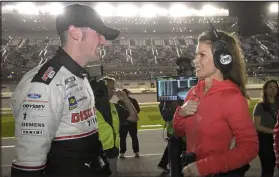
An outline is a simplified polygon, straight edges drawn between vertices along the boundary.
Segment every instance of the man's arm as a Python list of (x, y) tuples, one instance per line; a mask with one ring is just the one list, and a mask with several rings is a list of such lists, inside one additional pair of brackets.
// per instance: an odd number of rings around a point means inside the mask
[(117, 97), (122, 101), (123, 101), (125, 105), (128, 110), (129, 114), (129, 117), (127, 119), (128, 121), (133, 122), (137, 122), (139, 120), (138, 115), (136, 110), (126, 93), (120, 90), (119, 89), (116, 93)]
[(133, 98), (132, 97), (133, 104), (138, 114), (140, 111), (140, 107), (137, 100)]
[(58, 89), (49, 87), (47, 84), (38, 82), (27, 82), (18, 86), (11, 98), (12, 109), (15, 120), (15, 150), (16, 152), (15, 159), (12, 164), (12, 177), (20, 177), (25, 175), (30, 176), (41, 176), (46, 165), (47, 157), (52, 141), (55, 136), (60, 120), (62, 112), (61, 105), (63, 99), (60, 95)]

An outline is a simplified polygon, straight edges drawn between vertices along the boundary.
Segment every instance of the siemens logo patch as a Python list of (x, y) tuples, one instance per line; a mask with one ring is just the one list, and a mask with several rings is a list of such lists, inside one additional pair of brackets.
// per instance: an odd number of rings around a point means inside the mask
[(44, 123), (24, 123), (24, 121), (21, 125), (23, 126), (21, 127), (45, 127)]
[(26, 129), (22, 129), (21, 132), (22, 135), (26, 135), (37, 136), (43, 136), (44, 135), (44, 131), (42, 130), (38, 130)]

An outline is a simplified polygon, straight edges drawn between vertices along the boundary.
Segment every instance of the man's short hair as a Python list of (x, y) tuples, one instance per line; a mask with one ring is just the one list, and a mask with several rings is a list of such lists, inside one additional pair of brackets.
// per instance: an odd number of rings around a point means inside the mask
[(66, 31), (61, 32), (58, 34), (60, 39), (61, 45), (61, 46), (65, 46), (67, 42), (68, 34), (68, 30)]
[(126, 93), (128, 95), (132, 93), (127, 89), (126, 88), (121, 90)]

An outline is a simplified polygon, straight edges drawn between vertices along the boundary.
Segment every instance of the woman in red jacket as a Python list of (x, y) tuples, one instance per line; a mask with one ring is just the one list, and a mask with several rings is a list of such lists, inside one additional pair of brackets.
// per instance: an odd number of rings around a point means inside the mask
[[(234, 37), (223, 32), (219, 32), (212, 30), (200, 35), (198, 41), (194, 63), (196, 70), (196, 75), (200, 80), (197, 85), (190, 90), (186, 98), (183, 106), (177, 108), (174, 118), (174, 128), (177, 135), (187, 137), (187, 142), (186, 144), (188, 153), (194, 153), (196, 157), (196, 161), (184, 167), (182, 171), (184, 176), (191, 176), (226, 175), (230, 172), (244, 166), (254, 159), (258, 153), (258, 139), (248, 107), (246, 98), (248, 98), (245, 87), (245, 72), (244, 59), (238, 42)], [(232, 150), (230, 147), (234, 137), (236, 145)], [(245, 174), (235, 174), (233, 175), (240, 176)]]

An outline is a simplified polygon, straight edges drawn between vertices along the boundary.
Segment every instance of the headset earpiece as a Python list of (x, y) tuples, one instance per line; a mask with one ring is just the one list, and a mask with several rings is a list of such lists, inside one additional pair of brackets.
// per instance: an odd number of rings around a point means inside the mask
[(226, 75), (231, 71), (233, 63), (233, 58), (230, 52), (229, 48), (229, 44), (226, 42), (224, 34), (217, 31), (208, 18), (207, 18), (209, 23), (211, 27), (210, 31), (209, 29), (209, 34), (211, 35), (212, 39), (212, 51), (214, 63), (215, 67), (219, 69), (223, 74), (224, 75)]
[(215, 67), (217, 68), (224, 74), (228, 73), (232, 69), (233, 59), (230, 53), (229, 52), (229, 47), (227, 42), (223, 40), (217, 40), (217, 41), (213, 43), (212, 47), (212, 51)]

